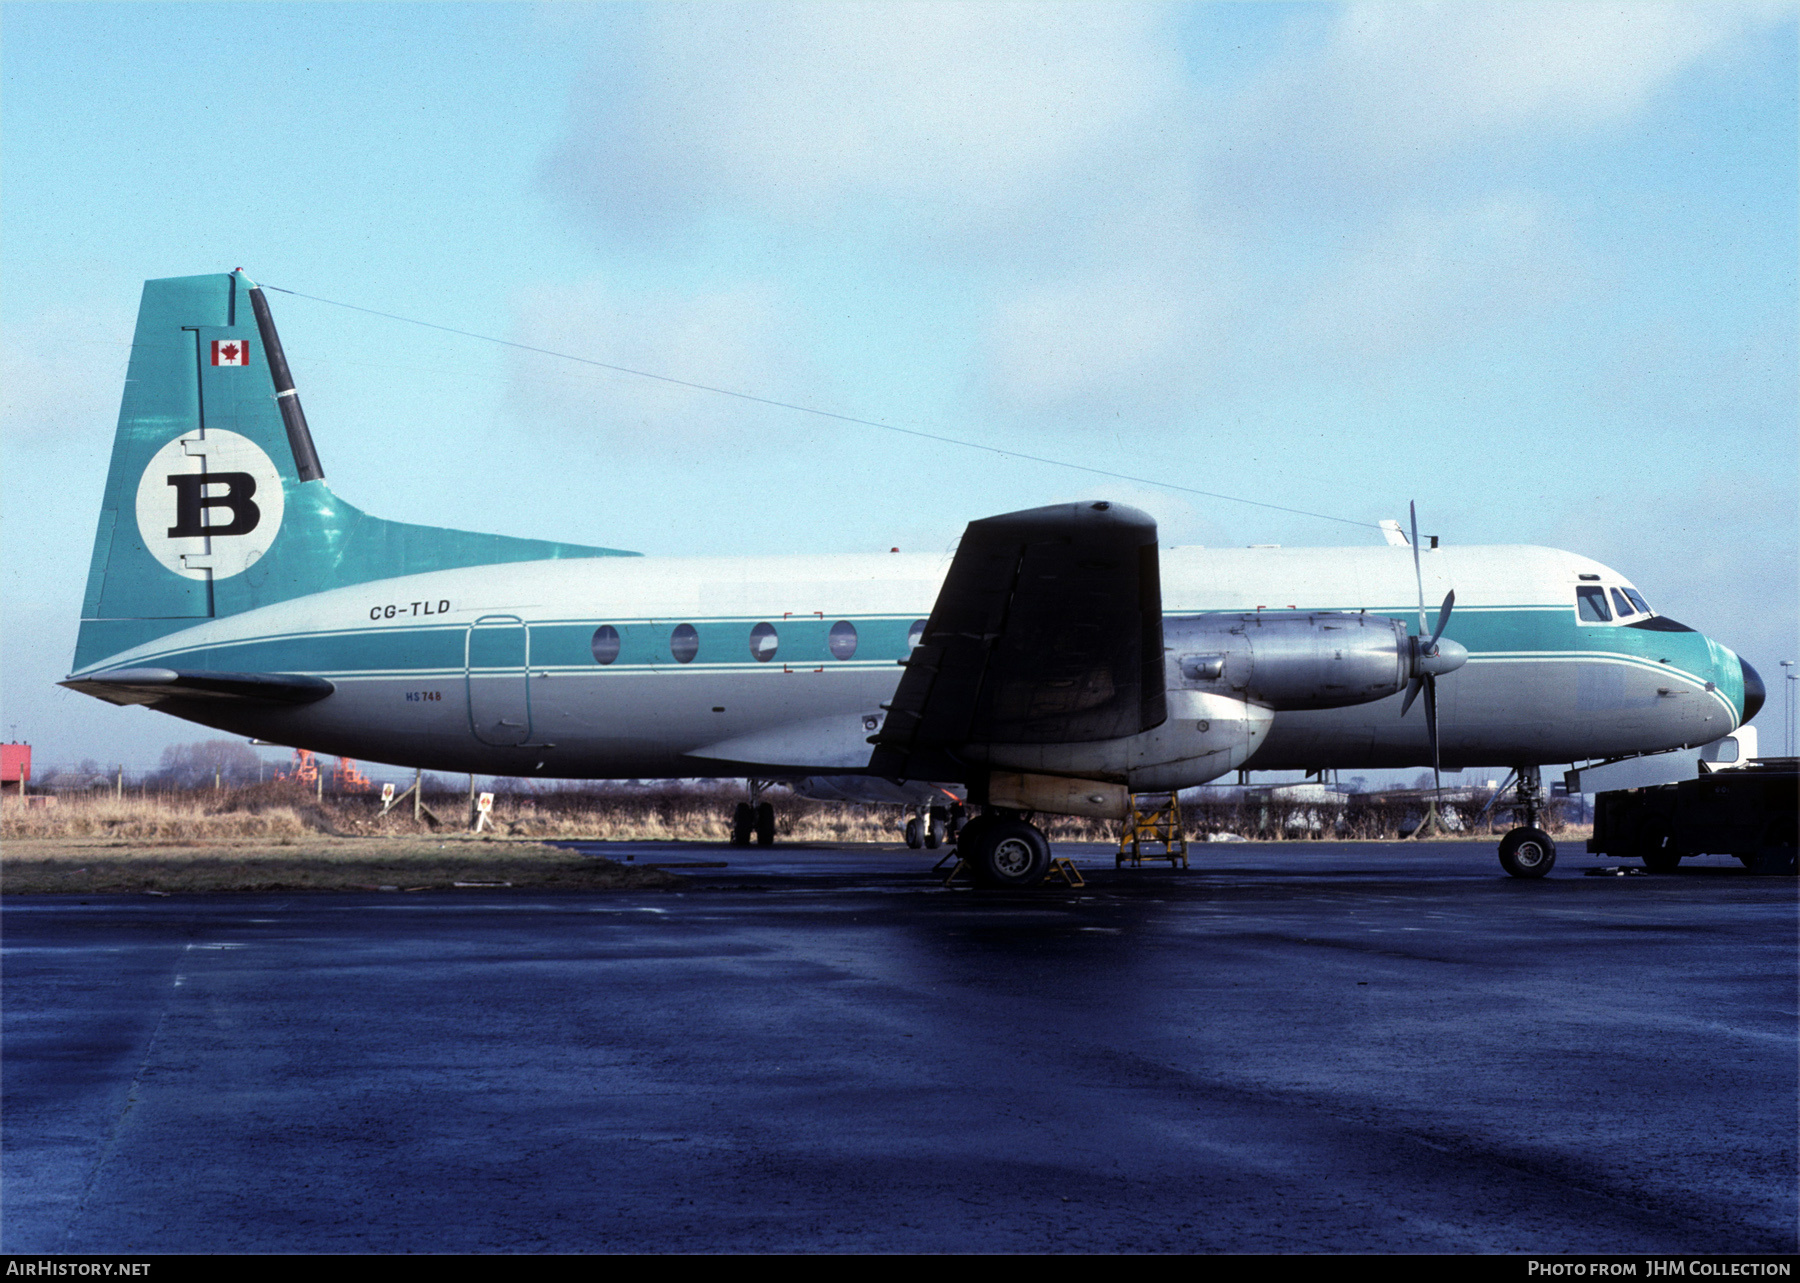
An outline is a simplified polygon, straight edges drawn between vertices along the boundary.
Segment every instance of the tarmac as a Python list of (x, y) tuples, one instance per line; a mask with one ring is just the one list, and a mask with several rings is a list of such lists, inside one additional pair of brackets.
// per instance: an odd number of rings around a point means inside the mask
[(1797, 883), (1705, 859), (1666, 876), (1581, 876), (1616, 864), (1569, 851), (1545, 881), (1507, 879), (1486, 843), (1196, 845), (1190, 869), (1115, 870), (1109, 849), (1070, 848), (1088, 883), (1014, 894), (945, 888), (929, 854), (896, 849), (605, 843), (587, 849), (644, 863), (717, 863), (674, 892), (10, 897), (0, 908), (4, 967), (0, 1249), (11, 1253), (874, 1252), (1780, 1253), (1797, 1249)]

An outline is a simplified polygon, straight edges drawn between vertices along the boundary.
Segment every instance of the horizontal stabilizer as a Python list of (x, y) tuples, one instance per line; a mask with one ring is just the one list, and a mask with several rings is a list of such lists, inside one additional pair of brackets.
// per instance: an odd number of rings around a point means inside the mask
[(303, 704), (315, 702), (331, 694), (335, 688), (331, 681), (307, 675), (217, 672), (186, 672), (163, 668), (120, 669), (60, 683), (65, 686), (119, 705), (152, 705), (173, 699), (204, 699), (269, 704)]

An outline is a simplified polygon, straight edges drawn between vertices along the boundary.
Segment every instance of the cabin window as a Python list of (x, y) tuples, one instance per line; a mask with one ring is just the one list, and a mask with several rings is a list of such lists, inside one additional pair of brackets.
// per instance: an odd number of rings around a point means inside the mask
[(699, 637), (696, 629), (690, 624), (685, 623), (678, 626), (672, 631), (670, 641), (670, 653), (676, 661), (684, 664), (690, 662), (696, 657), (699, 647)]
[(749, 642), (750, 655), (759, 662), (767, 662), (773, 659), (778, 649), (778, 634), (774, 626), (766, 622), (755, 624), (750, 633)]
[(1621, 589), (1615, 587), (1611, 591), (1613, 602), (1618, 616), (1622, 619), (1636, 613), (1634, 606), (1628, 601)]
[(908, 649), (915, 648), (921, 644), (927, 624), (927, 620), (921, 619), (913, 622), (908, 632)]
[(1612, 617), (1606, 598), (1605, 588), (1582, 586), (1577, 588), (1578, 608), (1578, 618), (1583, 622), (1609, 622)]
[(858, 643), (857, 631), (854, 625), (848, 621), (837, 621), (829, 631), (828, 644), (831, 655), (837, 660), (849, 660), (854, 656)]
[(596, 629), (591, 640), (591, 651), (596, 662), (601, 665), (610, 665), (618, 658), (621, 648), (621, 638), (617, 629), (609, 625), (603, 625)]

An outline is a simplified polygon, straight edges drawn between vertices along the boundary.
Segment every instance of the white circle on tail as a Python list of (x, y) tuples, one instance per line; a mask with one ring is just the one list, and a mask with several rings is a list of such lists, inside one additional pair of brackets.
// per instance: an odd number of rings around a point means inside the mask
[(221, 579), (241, 573), (266, 553), (279, 531), (284, 511), (284, 494), (280, 475), (268, 454), (247, 437), (229, 431), (210, 429), (186, 434), (169, 442), (154, 455), (141, 477), (136, 500), (137, 525), (145, 547), (164, 566), (183, 577)]

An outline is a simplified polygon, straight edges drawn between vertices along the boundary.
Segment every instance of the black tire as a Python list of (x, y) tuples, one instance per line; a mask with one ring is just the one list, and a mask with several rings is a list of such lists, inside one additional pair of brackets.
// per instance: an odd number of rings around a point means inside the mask
[(1678, 867), (1685, 853), (1673, 846), (1666, 832), (1652, 831), (1640, 847), (1640, 859), (1646, 868), (1656, 873), (1673, 873)]
[(1770, 876), (1797, 876), (1797, 848), (1793, 845), (1770, 845), (1761, 847), (1746, 863), (1753, 873)]
[(941, 810), (934, 809), (929, 812), (923, 834), (923, 841), (926, 849), (935, 850), (941, 845), (946, 834), (947, 818)]
[(1022, 889), (1042, 882), (1050, 867), (1050, 849), (1048, 841), (1036, 827), (1021, 820), (1002, 820), (982, 827), (976, 835), (978, 840), (971, 845), (967, 829), (960, 855), (972, 868), (977, 883), (983, 886), (1004, 889)]
[(755, 809), (755, 833), (757, 844), (763, 847), (774, 846), (775, 834), (775, 816), (772, 804), (765, 802), (759, 804)]
[(750, 843), (754, 820), (753, 810), (747, 802), (739, 802), (734, 809), (731, 831), (730, 844), (735, 847), (747, 847)]
[(906, 821), (903, 832), (906, 846), (910, 849), (916, 850), (921, 849), (923, 842), (921, 837), (920, 826), (917, 817), (912, 817)]
[(984, 840), (983, 835), (995, 822), (992, 817), (978, 816), (964, 820), (957, 833), (955, 843), (957, 855), (974, 866), (974, 853)]
[(1507, 873), (1514, 878), (1529, 879), (1542, 878), (1554, 867), (1556, 856), (1555, 844), (1548, 834), (1536, 828), (1520, 827), (1512, 830), (1503, 837), (1498, 850), (1499, 861)]

